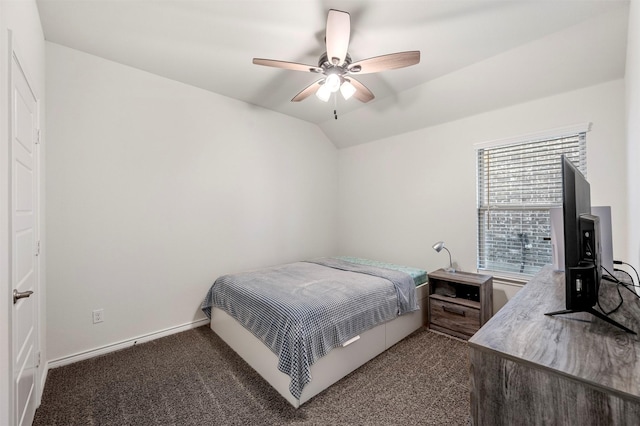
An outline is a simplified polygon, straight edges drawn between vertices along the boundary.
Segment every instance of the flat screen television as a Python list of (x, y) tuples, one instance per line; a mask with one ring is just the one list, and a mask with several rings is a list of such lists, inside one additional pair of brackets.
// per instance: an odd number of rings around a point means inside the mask
[(601, 269), (600, 225), (598, 216), (591, 215), (590, 187), (589, 183), (584, 176), (566, 156), (562, 155), (561, 160), (562, 173), (564, 246), (566, 310), (547, 313), (544, 315), (554, 315), (578, 312), (587, 312), (631, 333), (635, 334), (633, 331), (616, 322), (600, 312), (594, 309), (598, 301), (598, 296), (602, 274)]
[(566, 299), (567, 309), (577, 309), (588, 308), (596, 306), (600, 280), (599, 218), (591, 215), (590, 186), (583, 174), (576, 168), (570, 160), (563, 155), (562, 160), (563, 214), (565, 261)]

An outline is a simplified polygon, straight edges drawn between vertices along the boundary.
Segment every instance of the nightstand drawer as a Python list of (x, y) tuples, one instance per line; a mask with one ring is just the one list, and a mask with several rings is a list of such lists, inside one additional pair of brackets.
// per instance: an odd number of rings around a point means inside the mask
[(480, 310), (471, 307), (436, 299), (430, 299), (430, 315), (432, 324), (465, 334), (471, 336), (480, 329)]

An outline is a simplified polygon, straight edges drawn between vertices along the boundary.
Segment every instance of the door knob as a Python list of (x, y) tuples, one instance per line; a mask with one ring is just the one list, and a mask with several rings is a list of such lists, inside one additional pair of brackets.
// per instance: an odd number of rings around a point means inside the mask
[(16, 304), (18, 299), (26, 298), (30, 297), (31, 294), (33, 294), (33, 291), (30, 291), (20, 292), (15, 289), (13, 291), (13, 303)]

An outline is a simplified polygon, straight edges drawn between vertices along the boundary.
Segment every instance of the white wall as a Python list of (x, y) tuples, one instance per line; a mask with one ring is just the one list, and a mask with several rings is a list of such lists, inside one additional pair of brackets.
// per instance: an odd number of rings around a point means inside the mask
[[(49, 241), (48, 278), (48, 318), (49, 360), (53, 360), (204, 318), (199, 305), (214, 279), (222, 274), (334, 253), (337, 249), (337, 149), (314, 125), (61, 46), (47, 42), (47, 99), (49, 139), (47, 192)], [(92, 309), (104, 308), (105, 322), (92, 325)]]
[(627, 109), (626, 113), (627, 147), (628, 154), (627, 161), (628, 174), (629, 222), (629, 242), (628, 246), (629, 256), (629, 263), (633, 264), (636, 269), (640, 270), (640, 145), (640, 0), (631, 0), (629, 16), (629, 29), (627, 49), (626, 75), (625, 76)]
[[(473, 116), (468, 118), (341, 150), (339, 154), (340, 189), (339, 194), (339, 213), (340, 253), (357, 256), (378, 258), (433, 270), (448, 264), (447, 253), (436, 253), (430, 246), (438, 240), (444, 240), (461, 270), (471, 271), (476, 269), (476, 161), (474, 143), (519, 136), (585, 122), (593, 122), (592, 129), (587, 135), (588, 179), (591, 184), (593, 205), (612, 205), (614, 251), (616, 258), (625, 258), (627, 253), (627, 216), (624, 114), (624, 84), (621, 79), (607, 83)], [(504, 294), (497, 294), (496, 298), (506, 301)]]
[[(20, 53), (23, 64), (29, 73), (30, 82), (38, 97), (43, 101), (45, 76), (44, 61), (44, 38), (35, 1), (25, 0), (21, 1), (0, 1), (0, 100), (0, 171), (0, 252), (0, 424), (5, 425), (11, 424), (11, 397), (12, 381), (11, 377), (12, 365), (8, 343), (10, 338), (10, 317), (12, 307), (10, 281), (9, 232), (9, 219), (8, 200), (9, 176), (7, 172), (9, 165), (9, 136), (7, 126), (9, 122), (8, 97), (8, 71), (10, 64), (8, 32), (11, 29), (14, 44)], [(44, 272), (41, 268), (40, 298), (41, 304), (39, 311), (40, 319), (39, 329), (41, 334), (39, 346), (46, 358), (46, 343), (43, 338), (46, 326), (44, 301), (45, 290)], [(40, 115), (44, 123), (44, 101), (41, 105)], [(44, 240), (44, 224), (40, 224), (41, 234)], [(41, 261), (46, 255), (46, 250), (42, 250)], [(41, 179), (44, 179), (44, 170), (41, 170)], [(44, 164), (44, 149), (42, 149), (42, 158)], [(44, 211), (44, 205), (41, 200), (41, 207)]]

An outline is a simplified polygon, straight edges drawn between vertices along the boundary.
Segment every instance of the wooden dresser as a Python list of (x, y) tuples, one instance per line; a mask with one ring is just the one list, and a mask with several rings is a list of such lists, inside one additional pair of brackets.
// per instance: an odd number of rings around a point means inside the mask
[[(587, 313), (577, 313), (550, 317), (543, 314), (565, 308), (564, 273), (553, 271), (550, 265), (544, 268), (470, 339), (471, 413), (473, 425), (640, 425), (640, 337), (625, 332)], [(610, 317), (635, 331), (640, 333), (640, 302), (627, 289), (621, 289), (624, 300), (622, 307)], [(617, 305), (619, 297), (614, 284), (602, 281), (599, 299), (604, 309), (609, 310)]]

